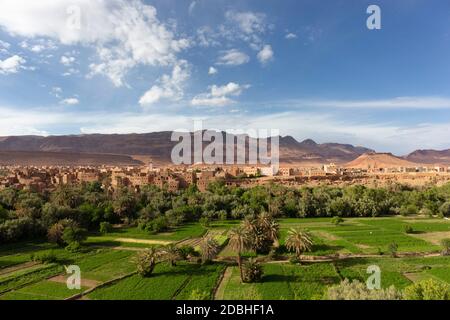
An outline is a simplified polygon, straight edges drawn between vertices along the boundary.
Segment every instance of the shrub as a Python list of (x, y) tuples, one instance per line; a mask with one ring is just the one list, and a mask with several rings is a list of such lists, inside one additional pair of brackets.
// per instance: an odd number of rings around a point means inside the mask
[(210, 299), (210, 295), (208, 292), (204, 291), (200, 291), (199, 289), (196, 289), (191, 292), (191, 293), (188, 300), (194, 300), (198, 301), (203, 300), (208, 300)]
[(337, 226), (343, 223), (344, 221), (344, 219), (343, 218), (339, 216), (335, 216), (331, 221), (333, 224)]
[(416, 206), (411, 204), (411, 205), (402, 206), (400, 209), (399, 213), (403, 216), (416, 215), (418, 212), (418, 210)]
[(433, 279), (425, 280), (413, 284), (404, 289), (403, 293), (404, 299), (409, 300), (450, 300), (450, 286), (446, 284), (437, 281)]
[(56, 252), (49, 250), (51, 251), (46, 251), (38, 253), (33, 253), (31, 256), (31, 260), (35, 262), (39, 262), (44, 264), (48, 264), (57, 262), (57, 257), (55, 253)]
[(329, 300), (400, 300), (402, 296), (400, 292), (393, 286), (387, 289), (373, 290), (368, 289), (366, 285), (356, 280), (352, 282), (346, 279), (338, 285), (330, 287), (326, 293), (325, 298)]
[(442, 255), (444, 256), (446, 256), (450, 255), (450, 239), (442, 239), (441, 242), (441, 244), (443, 248)]
[(450, 202), (446, 201), (439, 209), (439, 213), (441, 217), (449, 217), (450, 215)]
[(433, 211), (431, 209), (427, 208), (422, 208), (419, 213), (422, 215), (430, 217), (433, 217)]
[(105, 234), (112, 232), (113, 229), (111, 224), (108, 222), (102, 222), (100, 223), (100, 227), (99, 229), (100, 233)]
[(200, 225), (204, 227), (204, 228), (208, 228), (210, 225), (210, 220), (209, 218), (204, 216), (205, 217), (201, 217), (199, 220)]
[(151, 233), (158, 233), (163, 232), (168, 230), (169, 225), (167, 220), (164, 216), (160, 216), (150, 221), (145, 224), (145, 231)]
[(195, 247), (185, 245), (185, 246), (180, 247), (179, 250), (181, 257), (185, 260), (189, 258), (190, 257), (194, 257), (199, 256), (199, 253), (193, 248)]
[(410, 234), (414, 233), (414, 231), (413, 227), (409, 225), (405, 225), (404, 228), (405, 233)]
[(398, 244), (395, 242), (393, 242), (389, 244), (388, 249), (388, 250), (392, 257), (397, 257), (398, 248)]
[(263, 269), (260, 263), (253, 259), (249, 259), (246, 263), (243, 264), (243, 270), (242, 268), (243, 276), (243, 281), (247, 283), (251, 283), (260, 281), (263, 275)]

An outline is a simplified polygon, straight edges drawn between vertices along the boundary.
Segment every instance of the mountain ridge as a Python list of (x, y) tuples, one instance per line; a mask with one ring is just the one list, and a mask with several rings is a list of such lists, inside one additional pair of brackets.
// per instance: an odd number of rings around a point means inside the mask
[[(170, 140), (173, 132), (167, 131), (139, 134), (92, 134), (45, 136), (32, 135), (22, 136), (8, 136), (0, 137), (0, 152), (37, 152), (87, 154), (103, 154), (129, 156), (150, 156), (156, 163), (167, 164), (171, 163), (171, 154), (173, 147), (180, 142)], [(281, 137), (279, 141), (280, 153), (280, 162), (290, 164), (324, 164), (332, 162), (339, 164), (345, 164), (353, 161), (364, 154), (375, 153), (374, 150), (360, 146), (355, 146), (350, 144), (332, 143), (318, 143), (311, 139), (306, 139), (300, 142), (290, 135)], [(424, 163), (428, 164), (441, 163), (450, 163), (450, 149), (441, 151), (433, 150), (417, 150), (403, 157), (395, 157), (413, 163)], [(254, 139), (246, 136), (246, 149), (250, 140)], [(271, 137), (266, 140), (270, 148)], [(226, 132), (221, 132), (225, 140)], [(203, 148), (209, 143), (204, 142)], [(195, 134), (190, 132), (191, 138)], [(235, 150), (237, 146), (235, 141)]]

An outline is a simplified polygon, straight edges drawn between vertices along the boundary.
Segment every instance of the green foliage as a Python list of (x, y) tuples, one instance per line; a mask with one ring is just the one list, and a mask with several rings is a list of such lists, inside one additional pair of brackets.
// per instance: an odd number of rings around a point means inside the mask
[(107, 234), (113, 231), (113, 229), (112, 225), (108, 222), (102, 222), (100, 223), (100, 227), (99, 229), (100, 233), (105, 234)]
[(335, 218), (334, 216), (331, 222), (333, 223), (333, 224), (337, 226), (343, 223), (344, 221), (344, 219), (343, 218), (339, 216), (335, 216)]
[(448, 239), (442, 239), (440, 243), (443, 248), (442, 253), (442, 255), (446, 256), (450, 255), (450, 239), (446, 238)]
[(393, 242), (389, 244), (388, 249), (388, 250), (392, 257), (396, 257), (397, 256), (398, 248), (398, 244), (395, 242)]
[(401, 300), (401, 293), (396, 290), (394, 285), (387, 289), (371, 290), (367, 288), (366, 284), (360, 282), (356, 280), (352, 281), (346, 279), (338, 285), (330, 287), (327, 292), (325, 298), (329, 300)]
[(205, 291), (201, 291), (198, 289), (194, 289), (191, 293), (188, 300), (194, 300), (199, 301), (204, 300), (208, 300), (210, 299), (210, 295), (209, 293)]
[(450, 300), (450, 286), (446, 284), (440, 282), (433, 279), (429, 279), (418, 282), (406, 288), (403, 293), (406, 300)]
[(200, 249), (202, 261), (203, 263), (207, 263), (211, 261), (216, 257), (220, 250), (220, 248), (217, 242), (217, 241), (212, 238), (208, 237), (206, 237), (201, 241), (200, 245)]
[(161, 254), (159, 250), (155, 248), (151, 248), (147, 250), (139, 253), (136, 259), (136, 265), (138, 274), (142, 276), (143, 277), (149, 277), (153, 272), (156, 265), (156, 264), (160, 262), (159, 259)]
[(263, 268), (260, 263), (259, 263), (254, 259), (252, 258), (243, 264), (242, 272), (243, 274), (243, 282), (250, 283), (257, 282), (261, 281), (263, 274)]
[(50, 250), (51, 251), (45, 251), (37, 253), (33, 253), (31, 256), (31, 260), (37, 262), (39, 262), (45, 264), (49, 264), (57, 262), (58, 259), (56, 254), (54, 251)]
[(404, 228), (405, 233), (410, 234), (414, 233), (414, 230), (412, 226), (410, 225), (405, 225)]

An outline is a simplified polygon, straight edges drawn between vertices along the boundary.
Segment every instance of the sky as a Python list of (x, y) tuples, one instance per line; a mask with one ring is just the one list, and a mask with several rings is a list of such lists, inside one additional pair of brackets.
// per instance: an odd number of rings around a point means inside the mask
[[(363, 146), (380, 151), (403, 155), (418, 149), (449, 149), (450, 142), (450, 2), (446, 0), (400, 0), (394, 1), (334, 0), (78, 0), (0, 0), (0, 136), (17, 135), (51, 135), (109, 133), (138, 133), (194, 129), (194, 121), (203, 121), (203, 128), (221, 130), (278, 129), (281, 135), (291, 135), (300, 141), (311, 138), (319, 143), (336, 142)], [(369, 29), (366, 22), (371, 15), (367, 10), (371, 4), (380, 7), (381, 29)]]

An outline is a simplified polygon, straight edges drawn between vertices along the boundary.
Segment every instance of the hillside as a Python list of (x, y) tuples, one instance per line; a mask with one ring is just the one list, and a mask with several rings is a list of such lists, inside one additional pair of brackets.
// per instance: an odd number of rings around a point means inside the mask
[(405, 158), (409, 161), (427, 164), (441, 164), (450, 165), (450, 149), (441, 151), (431, 150), (419, 150), (415, 151), (407, 156)]
[(94, 154), (80, 153), (56, 152), (17, 151), (0, 151), (0, 165), (10, 165), (33, 166), (68, 166), (109, 165), (116, 166), (141, 165), (144, 163), (129, 156), (121, 155)]
[[(0, 138), (0, 152), (4, 152), (4, 158), (9, 151), (9, 162), (14, 162), (14, 157), (18, 156), (21, 161), (25, 161), (25, 154), (10, 153), (19, 151), (63, 153), (59, 159), (64, 159), (67, 153), (86, 154), (108, 154), (132, 156), (136, 159), (140, 159), (144, 156), (152, 159), (156, 163), (170, 163), (172, 149), (178, 143), (171, 141), (172, 132), (158, 132), (143, 134), (124, 134), (104, 135), (98, 134), (88, 135), (54, 136), (45, 137), (39, 136), (13, 136)], [(355, 159), (362, 154), (373, 151), (369, 149), (350, 145), (334, 143), (318, 144), (311, 140), (299, 142), (292, 137), (280, 137), (280, 159), (281, 163), (298, 164), (320, 164), (332, 162), (345, 163)], [(249, 138), (247, 137), (246, 149), (248, 149)], [(93, 162), (103, 161), (99, 157)], [(45, 159), (44, 155), (39, 155), (41, 160)], [(38, 154), (28, 154), (33, 157)], [(270, 148), (270, 138), (268, 144)], [(205, 142), (203, 147), (207, 146)]]
[(403, 167), (407, 167), (416, 166), (417, 164), (395, 156), (390, 153), (365, 153), (356, 159), (350, 162), (345, 165), (346, 168), (365, 169), (382, 168)]

